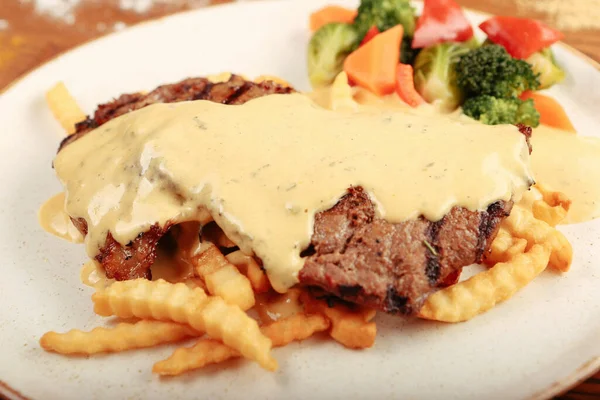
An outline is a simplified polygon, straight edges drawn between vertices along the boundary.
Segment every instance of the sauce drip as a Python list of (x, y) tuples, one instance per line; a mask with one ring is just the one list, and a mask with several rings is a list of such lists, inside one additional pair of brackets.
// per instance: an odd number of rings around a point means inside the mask
[(80, 278), (83, 284), (90, 287), (100, 290), (109, 286), (115, 281), (112, 279), (108, 279), (103, 268), (98, 262), (94, 260), (89, 260), (81, 269), (80, 274)]
[(60, 193), (47, 200), (40, 208), (38, 214), (38, 220), (41, 227), (47, 232), (73, 243), (83, 243), (83, 237), (76, 227), (73, 224), (69, 216), (65, 211), (65, 197), (64, 193)]
[(533, 151), (531, 157), (535, 179), (553, 190), (562, 192), (573, 201), (564, 224), (583, 222), (600, 217), (600, 139), (592, 137), (577, 135), (544, 126), (540, 126), (533, 131), (532, 140)]
[(229, 238), (246, 253), (259, 256), (275, 289), (281, 293), (296, 283), (303, 261), (299, 254), (311, 242), (314, 214), (334, 205), (351, 185), (363, 186), (376, 205), (378, 216), (395, 223), (421, 216), (438, 221), (455, 205), (479, 211), (497, 200), (518, 199), (531, 183), (528, 150), (524, 137), (514, 126), (486, 126), (438, 116), (365, 107), (353, 112), (333, 112), (320, 107), (303, 94), (265, 96), (239, 106), (228, 106), (205, 101), (152, 105), (112, 120), (63, 149), (55, 158), (55, 169), (66, 190), (66, 210), (70, 216), (86, 219), (89, 231), (85, 241), (88, 254), (93, 258), (104, 243), (108, 231), (120, 244), (126, 244), (155, 223), (163, 224), (199, 220), (201, 212), (207, 210)]

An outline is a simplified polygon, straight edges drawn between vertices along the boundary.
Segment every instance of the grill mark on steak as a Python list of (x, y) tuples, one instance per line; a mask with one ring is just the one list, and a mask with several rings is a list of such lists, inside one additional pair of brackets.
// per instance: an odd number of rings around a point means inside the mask
[(159, 86), (148, 94), (139, 93), (123, 94), (111, 102), (99, 105), (93, 116), (77, 124), (75, 133), (65, 138), (59, 146), (59, 150), (83, 136), (90, 131), (119, 116), (155, 103), (170, 103), (197, 100), (207, 100), (223, 104), (239, 105), (255, 98), (271, 94), (288, 94), (296, 91), (291, 88), (282, 86), (271, 81), (265, 81), (258, 83), (247, 81), (237, 75), (232, 75), (228, 81), (213, 84), (208, 79), (201, 77), (189, 78), (177, 83)]
[(441, 226), (442, 226), (445, 217), (438, 221), (434, 222), (430, 224), (427, 230), (427, 243), (424, 243), (428, 250), (426, 254), (427, 258), (427, 263), (425, 271), (431, 285), (435, 285), (439, 279), (441, 264), (440, 266), (439, 254), (438, 237)]
[[(224, 104), (242, 104), (252, 99), (271, 94), (285, 94), (294, 92), (294, 89), (282, 86), (270, 81), (265, 81), (258, 83), (246, 81), (238, 75), (232, 75), (228, 81), (214, 84), (205, 78), (189, 78), (178, 83), (160, 86), (148, 94), (136, 93), (123, 95), (109, 103), (99, 105), (93, 117), (89, 117), (76, 125), (76, 133), (65, 138), (60, 145), (59, 151), (69, 144), (110, 120), (119, 116), (155, 103), (169, 103), (194, 100), (207, 100)], [(117, 242), (110, 233), (95, 259), (102, 264), (108, 278), (119, 280), (125, 280), (139, 278), (151, 278), (150, 268), (156, 258), (156, 248), (160, 239), (169, 231), (170, 225), (162, 227), (155, 224), (148, 231), (140, 233), (132, 242), (124, 246)], [(88, 227), (86, 221), (80, 218), (71, 218), (74, 224), (83, 235), (87, 234)], [(180, 197), (181, 190), (174, 186), (173, 193), (175, 197)]]
[[(362, 187), (353, 187), (335, 206), (328, 210), (316, 214), (313, 234), (311, 240), (311, 251), (307, 252), (303, 269), (299, 273), (299, 280), (306, 285), (317, 286), (346, 300), (380, 309), (389, 313), (410, 315), (418, 311), (427, 295), (437, 288), (458, 278), (458, 274), (463, 267), (481, 261), (481, 243), (489, 246), (501, 220), (508, 214), (513, 203), (501, 201), (489, 206), (486, 211), (471, 211), (455, 206), (441, 221), (431, 222), (424, 218), (396, 223), (391, 223), (374, 216), (374, 205)], [(425, 244), (426, 240), (434, 250), (435, 254)]]

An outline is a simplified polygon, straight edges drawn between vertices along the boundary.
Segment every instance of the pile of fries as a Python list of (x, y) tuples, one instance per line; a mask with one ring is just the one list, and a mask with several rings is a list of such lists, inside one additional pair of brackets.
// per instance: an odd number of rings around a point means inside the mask
[[(323, 332), (350, 349), (364, 349), (374, 345), (376, 334), (375, 311), (344, 303), (303, 288), (294, 288), (285, 294), (274, 293), (262, 268), (256, 260), (238, 250), (224, 255), (224, 250), (234, 245), (214, 223), (202, 227), (200, 249), (191, 258), (194, 274), (178, 282), (140, 279), (98, 285), (92, 297), (95, 314), (115, 318), (120, 322), (109, 327), (99, 327), (87, 332), (74, 329), (65, 333), (48, 332), (41, 337), (40, 344), (46, 350), (68, 355), (73, 354), (88, 355), (150, 347), (194, 338), (194, 345), (177, 348), (169, 358), (155, 362), (152, 371), (160, 375), (177, 375), (236, 357), (244, 357), (271, 371), (278, 368), (270, 349), (306, 339), (319, 332)], [(537, 184), (513, 209), (509, 217), (502, 223), (484, 263), (490, 268), (468, 279), (435, 292), (425, 302), (418, 316), (425, 319), (454, 323), (468, 320), (510, 298), (549, 266), (553, 271), (566, 272), (572, 261), (572, 247), (566, 238), (554, 227), (566, 217), (571, 202), (563, 195)], [(46, 94), (50, 108), (67, 131), (72, 133), (74, 124), (82, 119), (83, 114), (62, 83)], [(346, 78), (337, 78), (331, 91), (333, 108), (342, 110), (355, 109)], [(216, 81), (228, 79), (229, 73), (212, 78)], [(259, 318), (252, 318), (248, 312), (253, 309)]]

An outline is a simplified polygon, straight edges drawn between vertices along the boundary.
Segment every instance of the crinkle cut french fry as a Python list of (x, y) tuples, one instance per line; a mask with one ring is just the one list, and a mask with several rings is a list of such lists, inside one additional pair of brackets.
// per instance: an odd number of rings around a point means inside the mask
[(515, 204), (510, 214), (501, 225), (512, 235), (518, 238), (522, 238), (528, 240), (528, 247), (538, 244), (542, 244), (551, 250), (550, 262), (550, 266), (559, 271), (565, 272), (569, 270), (572, 260), (572, 247), (570, 243), (562, 233), (545, 222), (534, 218), (531, 212)]
[(255, 293), (264, 293), (270, 290), (271, 286), (267, 276), (255, 260), (254, 258), (245, 254), (240, 250), (239, 250), (226, 255), (227, 260), (238, 268), (249, 280)]
[(184, 283), (172, 284), (163, 280), (151, 281), (143, 279), (116, 282), (107, 288), (96, 292), (92, 297), (95, 313), (104, 316), (114, 315), (123, 318), (135, 317), (145, 319), (167, 320), (187, 324), (198, 331), (204, 331), (210, 336), (237, 350), (247, 358), (254, 360), (266, 369), (275, 371), (278, 362), (270, 355), (271, 341), (261, 333), (257, 323), (237, 306), (227, 304), (224, 300), (218, 297), (210, 297), (200, 288), (191, 289)]
[(485, 263), (492, 266), (500, 262), (506, 262), (513, 258), (516, 255), (525, 252), (528, 243), (525, 239), (513, 237), (507, 230), (502, 227), (501, 226), (496, 237), (491, 244), (489, 253), (485, 258)]
[(200, 339), (196, 344), (191, 347), (184, 347), (176, 349), (171, 356), (154, 364), (152, 370), (155, 373), (164, 376), (174, 376), (212, 364), (220, 363), (233, 358), (239, 357), (239, 353), (221, 342), (213, 339)]
[(194, 257), (193, 262), (195, 266), (196, 274), (203, 279), (209, 274), (230, 264), (226, 258), (214, 244), (209, 242), (204, 242), (202, 251)]
[(542, 200), (535, 201), (532, 206), (532, 212), (535, 218), (544, 221), (550, 225), (555, 226), (564, 220), (566, 217), (571, 205), (571, 201), (564, 193), (553, 191), (541, 184), (536, 184), (535, 189), (542, 195)]
[(321, 314), (312, 314), (308, 315), (301, 313), (274, 322), (261, 328), (263, 334), (270, 338), (274, 347), (282, 347), (294, 341), (301, 341), (311, 336), (316, 332), (326, 331), (330, 325), (329, 320)]
[(208, 291), (213, 295), (223, 298), (227, 303), (239, 306), (243, 310), (247, 310), (253, 307), (255, 303), (255, 299), (251, 284), (247, 277), (243, 275), (235, 266), (229, 264), (209, 274), (204, 277)]
[(306, 292), (301, 295), (301, 300), (304, 305), (306, 311), (310, 313), (323, 313), (331, 322), (330, 336), (335, 340), (347, 347), (355, 349), (369, 348), (374, 345), (377, 331), (375, 322), (368, 322), (376, 315), (370, 310), (366, 310), (354, 311), (341, 304), (336, 304), (330, 308), (326, 301), (316, 299)]
[(193, 278), (188, 278), (182, 281), (182, 283), (183, 283), (191, 289), (199, 288), (203, 290), (206, 290), (206, 286), (204, 282), (199, 278), (197, 278), (191, 277)]
[(223, 298), (227, 303), (237, 305), (245, 311), (255, 305), (255, 298), (251, 283), (247, 277), (245, 276), (234, 266), (227, 259), (214, 244), (208, 242), (203, 244), (203, 249), (200, 254), (194, 257), (193, 262), (195, 265), (196, 274), (203, 278), (210, 294)]
[(517, 255), (507, 262), (497, 264), (488, 270), (479, 273), (467, 280), (439, 291), (429, 296), (418, 314), (422, 318), (445, 322), (460, 322), (468, 320), (492, 308), (498, 303), (505, 301), (526, 285), (544, 270), (548, 264), (550, 256), (550, 248), (535, 243), (527, 253)]
[[(167, 359), (157, 362), (153, 367), (153, 372), (162, 375), (178, 375), (188, 371), (201, 368), (207, 365), (219, 363), (229, 359), (239, 357), (239, 353), (220, 342), (212, 339), (200, 339), (194, 346), (179, 348)], [(317, 314), (309, 315), (297, 314), (291, 317), (279, 320), (262, 328), (263, 333), (272, 340), (274, 347), (284, 346), (294, 341), (301, 341), (313, 335), (314, 333), (327, 330), (330, 322), (323, 315)]]
[(534, 186), (541, 194), (544, 201), (551, 207), (560, 206), (567, 211), (569, 211), (572, 202), (564, 193), (560, 192), (553, 191), (548, 188), (544, 185), (538, 183)]
[(537, 219), (545, 222), (551, 226), (554, 227), (564, 220), (566, 218), (568, 211), (562, 205), (551, 206), (543, 200), (540, 200), (533, 203), (532, 210), (533, 216)]
[(188, 337), (199, 336), (198, 332), (188, 326), (172, 322), (143, 320), (133, 323), (120, 323), (116, 326), (107, 328), (99, 327), (88, 332), (74, 329), (64, 333), (48, 332), (43, 335), (40, 340), (41, 347), (48, 351), (52, 351), (62, 354), (83, 354), (87, 355), (110, 352), (120, 352), (128, 350), (155, 346), (161, 344), (179, 341)]
[(54, 116), (68, 134), (71, 134), (75, 132), (75, 124), (80, 122), (86, 119), (86, 114), (81, 109), (74, 98), (71, 95), (63, 82), (60, 82), (46, 92), (46, 100), (49, 107)]

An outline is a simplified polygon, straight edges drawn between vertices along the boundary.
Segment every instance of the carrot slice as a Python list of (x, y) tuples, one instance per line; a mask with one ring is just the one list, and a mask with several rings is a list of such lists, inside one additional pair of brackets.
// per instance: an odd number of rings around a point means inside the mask
[(570, 132), (577, 133), (571, 121), (562, 106), (553, 98), (536, 92), (526, 91), (520, 96), (522, 100), (531, 99), (533, 100), (536, 108), (540, 115), (540, 123), (549, 126)]
[(412, 65), (399, 63), (396, 69), (396, 92), (403, 101), (412, 107), (416, 107), (425, 102), (419, 93), (415, 90), (413, 75), (413, 69)]
[(335, 22), (342, 23), (352, 23), (357, 14), (357, 10), (355, 10), (333, 5), (324, 7), (314, 12), (310, 16), (310, 29), (314, 32), (326, 24)]
[(400, 49), (403, 33), (403, 29), (402, 25), (398, 25), (377, 35), (364, 45), (360, 47), (349, 55), (344, 62), (344, 70), (352, 81), (376, 94), (382, 96), (394, 92), (396, 77), (396, 68), (400, 55)]

